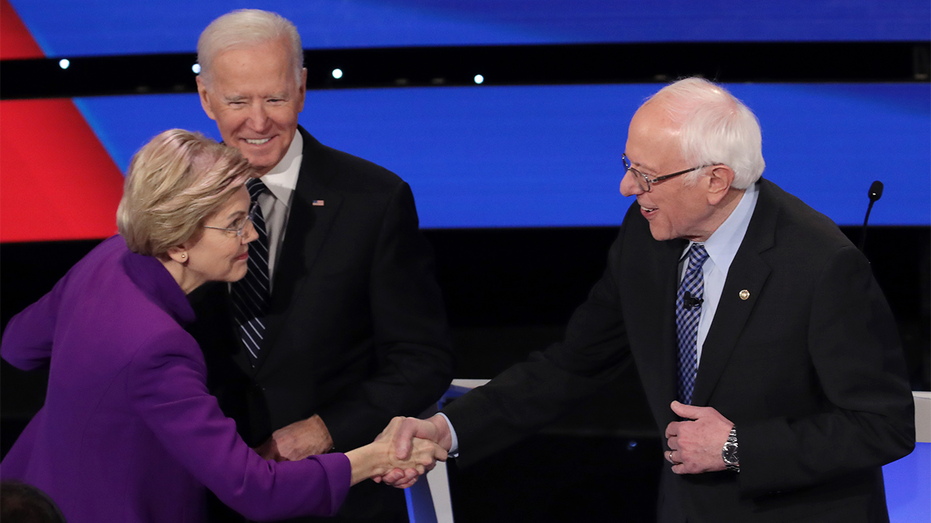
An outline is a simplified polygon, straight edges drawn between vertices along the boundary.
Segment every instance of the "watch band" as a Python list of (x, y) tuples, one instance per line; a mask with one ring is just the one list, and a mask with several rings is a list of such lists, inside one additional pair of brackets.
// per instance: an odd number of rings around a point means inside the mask
[(740, 469), (738, 453), (738, 445), (736, 424), (734, 425), (731, 430), (722, 450), (722, 457), (725, 464), (726, 470), (739, 473)]

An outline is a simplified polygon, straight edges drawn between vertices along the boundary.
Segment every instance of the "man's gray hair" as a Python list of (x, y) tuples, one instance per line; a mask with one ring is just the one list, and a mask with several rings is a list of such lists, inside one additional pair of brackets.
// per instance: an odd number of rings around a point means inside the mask
[[(671, 120), (680, 125), (680, 141), (684, 158), (694, 165), (723, 164), (728, 166), (736, 173), (732, 186), (737, 189), (746, 189), (758, 180), (766, 167), (762, 154), (762, 140), (760, 126), (756, 117), (748, 107), (721, 86), (701, 78), (686, 78), (666, 86), (645, 102), (659, 104)], [(699, 176), (700, 170), (688, 175), (692, 182)]]
[(300, 36), (294, 24), (276, 13), (254, 9), (241, 9), (223, 15), (211, 22), (200, 35), (197, 47), (201, 78), (209, 85), (213, 61), (219, 55), (227, 51), (252, 47), (272, 41), (285, 40), (290, 49), (295, 81), (300, 83), (304, 60), (304, 56)]

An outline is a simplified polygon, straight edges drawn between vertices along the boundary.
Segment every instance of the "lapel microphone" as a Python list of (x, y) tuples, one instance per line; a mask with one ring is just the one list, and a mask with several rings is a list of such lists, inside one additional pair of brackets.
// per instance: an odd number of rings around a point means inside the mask
[(883, 190), (883, 186), (882, 182), (877, 180), (873, 182), (868, 191), (869, 204), (866, 212), (859, 243), (859, 250), (863, 253), (865, 248), (868, 220), (869, 220), (870, 212), (875, 202), (881, 198)]
[(683, 302), (685, 308), (690, 309), (701, 306), (703, 302), (703, 298), (693, 297), (688, 291), (684, 291)]

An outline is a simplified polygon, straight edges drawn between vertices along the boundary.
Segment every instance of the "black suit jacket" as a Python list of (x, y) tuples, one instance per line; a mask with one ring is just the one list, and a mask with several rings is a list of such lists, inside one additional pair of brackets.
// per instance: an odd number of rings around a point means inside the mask
[(190, 296), (198, 318), (190, 330), (202, 346), (208, 365), (208, 385), (225, 412), (236, 420), (241, 436), (253, 447), (263, 442), (277, 429), (317, 413), (324, 420), (338, 451), (346, 451), (372, 442), (394, 415), (416, 416), (443, 394), (452, 378), (453, 361), (444, 306), (435, 278), (432, 248), (418, 229), (418, 219), (411, 190), (403, 180), (380, 166), (322, 145), (302, 128), (303, 156), (274, 280), (259, 364), (252, 368), (234, 327), (226, 283), (202, 287)]
[[(760, 197), (743, 241), (730, 268), (717, 311), (705, 341), (692, 404), (713, 407), (738, 426), (741, 473), (724, 472), (677, 476), (666, 465), (660, 490), (659, 520), (664, 522), (783, 521), (888, 521), (880, 466), (907, 454), (914, 446), (913, 402), (894, 319), (865, 259), (830, 220), (766, 180), (759, 181)], [(564, 341), (504, 372), (487, 385), (457, 400), (445, 410), (458, 434), (462, 465), (515, 442), (598, 390), (630, 362), (635, 362), (661, 436), (667, 424), (677, 420), (669, 405), (676, 397), (675, 295), (678, 283), (677, 266), (687, 241), (655, 242), (637, 204), (633, 204), (610, 251), (607, 270), (569, 322)]]

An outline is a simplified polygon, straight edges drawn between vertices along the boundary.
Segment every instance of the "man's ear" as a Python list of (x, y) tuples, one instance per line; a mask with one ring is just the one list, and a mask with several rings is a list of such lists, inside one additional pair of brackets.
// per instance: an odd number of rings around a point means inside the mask
[(728, 192), (734, 180), (735, 173), (729, 166), (721, 164), (713, 166), (708, 174), (704, 179), (708, 189), (709, 205), (717, 205), (724, 197)]
[(299, 87), (299, 99), (298, 112), (302, 112), (304, 104), (306, 95), (306, 82), (308, 70), (304, 67), (301, 72), (301, 77)]
[(198, 75), (196, 78), (197, 88), (201, 103), (203, 109), (209, 118), (216, 121), (216, 116), (212, 109), (208, 98), (207, 89), (203, 80), (201, 76)]

